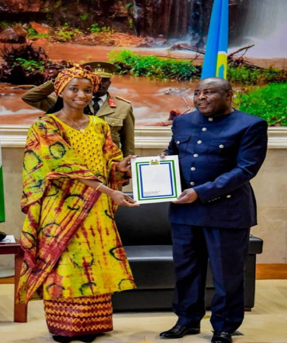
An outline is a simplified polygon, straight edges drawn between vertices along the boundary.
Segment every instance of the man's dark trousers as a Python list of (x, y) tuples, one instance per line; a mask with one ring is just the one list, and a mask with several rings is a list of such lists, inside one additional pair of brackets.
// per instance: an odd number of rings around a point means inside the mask
[(211, 323), (215, 331), (233, 333), (241, 324), (244, 317), (244, 276), (248, 253), (249, 235), (250, 229), (229, 229), (205, 227), (193, 226), (181, 224), (172, 224), (173, 254), (175, 267), (176, 281), (173, 309), (178, 316), (178, 320), (177, 324), (187, 326), (202, 319), (205, 313), (205, 292), (207, 267), (209, 258), (216, 292), (211, 307), (212, 312)]

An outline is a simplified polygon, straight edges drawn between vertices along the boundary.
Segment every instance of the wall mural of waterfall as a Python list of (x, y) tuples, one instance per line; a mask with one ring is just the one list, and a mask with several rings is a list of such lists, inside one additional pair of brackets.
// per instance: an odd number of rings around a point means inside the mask
[[(38, 85), (54, 77), (58, 70), (70, 62), (109, 61), (117, 64), (118, 72), (112, 79), (111, 92), (132, 101), (137, 126), (160, 126), (171, 125), (173, 116), (185, 113), (193, 109), (193, 86), (200, 76), (213, 0), (73, 0), (32, 0), (28, 2), (24, 0), (2, 0), (0, 7), (0, 16), (6, 19), (0, 23), (0, 124), (31, 124), (42, 112), (24, 103), (21, 99), (24, 93), (34, 85)], [(229, 48), (230, 52), (228, 76), (238, 92), (235, 106), (257, 115), (265, 112), (258, 102), (267, 107), (265, 99), (269, 99), (270, 112), (265, 118), (270, 125), (287, 125), (286, 112), (287, 105), (286, 66), (287, 45), (286, 24), (287, 0), (229, 0)]]
[(242, 23), (241, 30), (237, 29), (237, 38), (238, 36), (237, 45), (250, 44), (255, 44), (255, 47), (248, 52), (248, 56), (265, 57), (278, 57), (287, 58), (287, 37), (286, 33), (287, 27), (286, 15), (287, 11), (287, 1), (283, 0), (260, 0), (260, 6), (258, 1), (254, 0), (249, 0), (244, 22)]

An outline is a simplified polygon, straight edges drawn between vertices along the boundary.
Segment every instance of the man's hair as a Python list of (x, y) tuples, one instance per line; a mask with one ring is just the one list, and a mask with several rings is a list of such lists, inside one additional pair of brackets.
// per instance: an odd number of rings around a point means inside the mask
[(206, 78), (199, 81), (201, 82), (202, 81), (208, 80), (216, 82), (220, 88), (221, 88), (225, 91), (233, 90), (232, 89), (232, 87), (229, 81), (228, 80), (217, 77), (208, 77), (210, 78)]

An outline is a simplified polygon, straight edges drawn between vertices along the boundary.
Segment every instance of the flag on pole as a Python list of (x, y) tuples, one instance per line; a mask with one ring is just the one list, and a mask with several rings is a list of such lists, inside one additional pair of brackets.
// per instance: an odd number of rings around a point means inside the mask
[(228, 30), (229, 8), (229, 0), (214, 0), (208, 33), (207, 40), (205, 55), (204, 59), (202, 72), (201, 79), (209, 77), (218, 77), (226, 79), (227, 75), (227, 62), (228, 40)]
[(1, 148), (1, 144), (0, 147), (0, 222), (4, 222), (5, 220), (5, 211), (4, 194), (4, 189), (3, 174), (2, 161)]

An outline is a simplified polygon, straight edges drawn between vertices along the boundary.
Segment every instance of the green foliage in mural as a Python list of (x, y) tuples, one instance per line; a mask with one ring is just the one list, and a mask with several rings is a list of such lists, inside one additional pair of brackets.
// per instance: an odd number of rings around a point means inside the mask
[(85, 14), (80, 15), (80, 19), (84, 21), (86, 21), (88, 19), (89, 15), (88, 13), (83, 13)]
[(92, 33), (96, 34), (101, 31), (101, 30), (97, 23), (93, 23), (90, 28), (87, 29)]
[(233, 68), (228, 68), (227, 73), (227, 77), (230, 82), (245, 85), (252, 85), (265, 84), (271, 82), (285, 82), (287, 75), (287, 71), (283, 69), (279, 70), (274, 68), (260, 68), (256, 69), (243, 67), (231, 67)]
[(230, 82), (234, 83), (234, 82), (247, 85), (251, 85), (256, 84), (260, 75), (259, 69), (251, 70), (244, 67), (233, 67), (227, 69), (227, 78)]
[(108, 27), (104, 26), (102, 28), (101, 26), (101, 31), (104, 32), (106, 32), (113, 33), (114, 31), (111, 27), (107, 26)]
[(133, 29), (134, 27), (133, 19), (131, 18), (129, 18), (128, 21), (129, 25), (129, 29)]
[(0, 51), (0, 57), (6, 62), (1, 66), (0, 73), (0, 82), (5, 82), (15, 84), (32, 84), (39, 85), (46, 81), (54, 78), (61, 69), (72, 66), (69, 61), (54, 62), (49, 59), (43, 48), (34, 48), (31, 43), (30, 45), (10, 46), (11, 47), (5, 46)]
[(91, 33), (96, 34), (100, 33), (101, 32), (107, 32), (112, 33), (115, 31), (110, 27), (105, 27), (107, 26), (101, 27), (99, 27), (98, 23), (93, 23), (88, 29)]
[(9, 47), (5, 46), (1, 51), (1, 57), (5, 62), (1, 69), (0, 78), (0, 82), (8, 82), (18, 84), (23, 84), (31, 82), (37, 84), (45, 79), (44, 73), (48, 63), (48, 57), (42, 48), (34, 49), (31, 44), (29, 45), (21, 45), (18, 47)]
[[(121, 74), (130, 74), (134, 76), (145, 76), (153, 78), (164, 79), (191, 80), (195, 78), (199, 78), (201, 74), (201, 66), (194, 66), (191, 61), (168, 58), (162, 58), (152, 55), (148, 56), (138, 55), (129, 50), (123, 50), (120, 52), (112, 51), (110, 54), (110, 61), (118, 66)], [(265, 68), (229, 67), (227, 77), (230, 82), (234, 84), (247, 85), (261, 85), (273, 82), (285, 82), (287, 78), (287, 72), (285, 69)]]
[(191, 80), (195, 77), (198, 77), (200, 74), (199, 68), (193, 65), (191, 61), (177, 60), (169, 58), (160, 58), (152, 55), (148, 56), (138, 55), (129, 50), (123, 50), (120, 52), (113, 51), (109, 54), (110, 62), (111, 62), (118, 66), (121, 74), (130, 74), (134, 76), (145, 76), (147, 77), (165, 80), (171, 79), (184, 80)]
[(247, 112), (262, 118), (266, 120), (270, 126), (274, 125), (287, 126), (287, 83), (275, 84), (274, 83), (268, 85), (261, 88), (253, 89), (246, 93), (238, 93), (235, 97), (235, 103), (241, 111)]
[(27, 38), (32, 39), (44, 38), (48, 38), (50, 37), (49, 34), (40, 34), (37, 32), (32, 28), (28, 28), (27, 33)]
[(56, 36), (57, 40), (61, 41), (62, 42), (70, 41), (74, 36), (74, 33), (71, 31), (65, 31), (59, 30), (61, 31), (55, 31)]
[(4, 29), (8, 28), (9, 25), (8, 22), (5, 21), (1, 21), (0, 24), (0, 29), (2, 30), (6, 30)]
[(57, 30), (55, 30), (55, 37), (58, 41), (63, 42), (70, 41), (74, 39), (77, 35), (83, 34), (83, 33), (80, 29), (76, 28), (73, 28), (69, 23), (65, 23), (64, 25)]
[(58, 0), (58, 2), (57, 0), (53, 7), (55, 8), (59, 8), (62, 4), (62, 0)]
[(124, 6), (128, 9), (131, 9), (129, 8), (133, 7), (134, 4), (132, 3), (128, 3)]
[(14, 66), (18, 66), (19, 65), (23, 67), (23, 69), (31, 72), (35, 72), (39, 71), (40, 72), (44, 72), (45, 68), (45, 61), (41, 60), (39, 61), (29, 60), (22, 58), (16, 58), (14, 65)]

